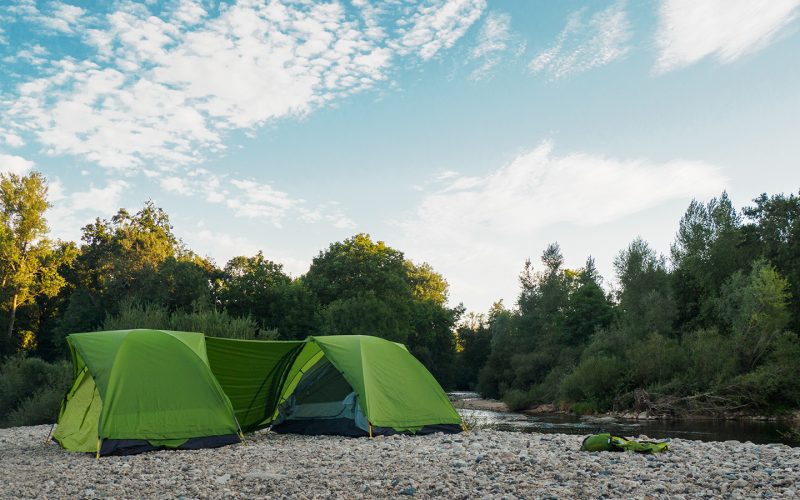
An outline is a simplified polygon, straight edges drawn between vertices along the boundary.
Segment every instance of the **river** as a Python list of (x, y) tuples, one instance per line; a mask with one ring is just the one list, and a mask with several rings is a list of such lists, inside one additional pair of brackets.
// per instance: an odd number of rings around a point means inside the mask
[[(782, 443), (798, 446), (796, 442), (792, 442), (784, 435), (789, 429), (788, 424), (780, 422), (737, 420), (627, 420), (610, 417), (581, 416), (557, 413), (532, 415), (512, 412), (466, 409), (458, 408), (459, 413), (464, 417), (465, 421), (481, 427), (509, 431), (584, 435), (600, 432), (609, 432), (627, 437), (643, 435), (656, 439), (676, 438), (706, 441), (750, 441), (757, 444)], [(477, 393), (465, 392), (450, 393), (450, 399), (466, 401), (480, 397)]]

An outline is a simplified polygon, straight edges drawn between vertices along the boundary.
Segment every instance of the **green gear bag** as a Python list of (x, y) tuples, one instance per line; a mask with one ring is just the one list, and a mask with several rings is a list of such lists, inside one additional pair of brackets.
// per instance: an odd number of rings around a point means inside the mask
[(588, 435), (583, 441), (581, 447), (581, 451), (597, 452), (598, 451), (627, 451), (641, 453), (657, 453), (669, 450), (669, 441), (656, 442), (629, 440), (623, 437), (611, 435), (610, 433)]

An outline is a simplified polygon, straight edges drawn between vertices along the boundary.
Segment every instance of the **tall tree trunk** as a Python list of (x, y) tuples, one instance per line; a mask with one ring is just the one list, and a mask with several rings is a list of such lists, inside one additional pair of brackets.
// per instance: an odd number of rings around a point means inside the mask
[(8, 329), (7, 333), (9, 338), (12, 338), (13, 334), (13, 330), (17, 308), (18, 294), (14, 293), (13, 295), (10, 314)]

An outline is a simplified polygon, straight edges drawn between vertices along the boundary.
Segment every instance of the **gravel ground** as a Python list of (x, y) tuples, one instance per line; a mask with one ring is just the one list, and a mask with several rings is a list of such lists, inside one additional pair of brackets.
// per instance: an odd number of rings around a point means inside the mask
[(377, 438), (373, 440), (333, 437), (309, 437), (263, 433), (248, 436), (246, 445), (234, 445), (213, 450), (153, 452), (129, 457), (104, 457), (98, 460), (91, 455), (67, 453), (55, 444), (43, 444), (50, 426), (0, 429), (0, 498), (38, 497), (178, 497), (201, 498), (234, 497), (351, 498), (397, 497), (593, 498), (602, 497), (646, 498), (667, 497), (781, 498), (798, 496), (800, 489), (800, 448), (735, 442), (713, 443), (674, 439), (670, 452), (652, 456), (627, 453), (580, 453), (581, 436), (550, 434), (532, 434), (477, 430), (467, 434)]

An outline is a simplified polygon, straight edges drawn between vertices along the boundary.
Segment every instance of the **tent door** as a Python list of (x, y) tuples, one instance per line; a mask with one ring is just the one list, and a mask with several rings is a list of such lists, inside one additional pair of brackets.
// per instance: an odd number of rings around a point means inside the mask
[(367, 421), (362, 412), (356, 395), (352, 388), (342, 375), (327, 359), (323, 358), (304, 374), (294, 391), (279, 408), (279, 415), (271, 428), (276, 432), (288, 432), (306, 434), (324, 434), (365, 435), (368, 429)]

